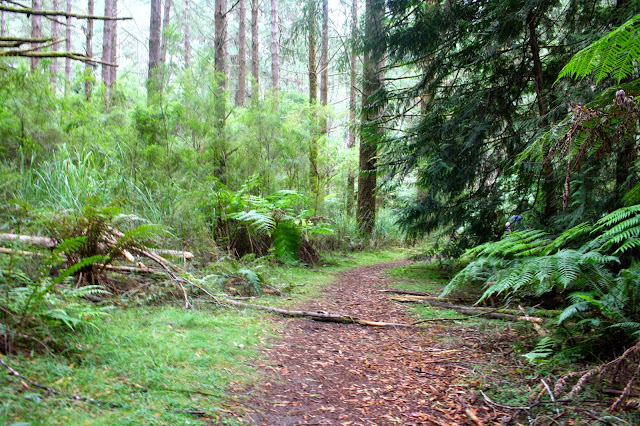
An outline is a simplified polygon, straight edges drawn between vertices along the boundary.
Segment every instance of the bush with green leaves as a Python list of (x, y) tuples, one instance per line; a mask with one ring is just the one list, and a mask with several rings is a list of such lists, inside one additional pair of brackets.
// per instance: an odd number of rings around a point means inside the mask
[(509, 233), (501, 241), (486, 243), (467, 252), (473, 259), (444, 289), (442, 297), (465, 285), (483, 283), (485, 288), (479, 302), (493, 296), (503, 296), (507, 302), (527, 298), (542, 303), (552, 295), (563, 308), (557, 319), (557, 324), (562, 327), (579, 327), (588, 340), (609, 342), (612, 338), (618, 344), (637, 337), (640, 331), (640, 290), (637, 285), (640, 268), (637, 262), (621, 263), (621, 256), (636, 251), (640, 244), (640, 204), (619, 209), (604, 217), (594, 225), (580, 224), (555, 237), (539, 230), (527, 230)]
[(108, 293), (103, 287), (95, 285), (80, 285), (74, 275), (96, 263), (104, 261), (104, 256), (98, 255), (83, 258), (69, 265), (67, 256), (79, 250), (86, 242), (87, 237), (77, 237), (62, 241), (50, 254), (36, 251), (38, 267), (34, 270), (25, 272), (14, 255), (3, 257), (0, 266), (0, 338), (0, 351), (7, 353), (26, 348), (37, 348), (49, 351), (64, 349), (64, 339), (59, 339), (62, 331), (73, 331), (78, 327), (94, 325), (97, 319), (107, 314), (106, 309), (89, 302), (84, 296)]

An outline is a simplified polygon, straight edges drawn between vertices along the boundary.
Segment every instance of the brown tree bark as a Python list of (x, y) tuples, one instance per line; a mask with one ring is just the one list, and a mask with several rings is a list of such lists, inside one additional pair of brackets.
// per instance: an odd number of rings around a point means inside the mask
[(237, 106), (244, 106), (246, 97), (246, 79), (247, 75), (246, 68), (247, 63), (246, 58), (246, 0), (239, 0), (239, 12), (238, 17), (239, 21), (238, 36), (238, 42), (239, 46), (238, 53), (238, 80), (235, 102)]
[[(52, 58), (50, 66), (51, 82), (55, 89), (57, 81), (58, 67), (58, 58)], [(59, 37), (59, 22), (57, 19), (53, 19), (51, 26), (51, 36), (53, 40), (57, 40)], [(53, 0), (52, 7), (55, 11), (59, 9), (59, 0)], [(59, 50), (57, 43), (51, 47), (51, 51), (56, 52)]]
[[(110, 63), (117, 64), (118, 40), (117, 33), (118, 35), (118, 21), (116, 20), (111, 21), (112, 28), (111, 37), (112, 35), (111, 50), (111, 58)], [(112, 66), (110, 74), (110, 87), (113, 88), (117, 79), (117, 74), (118, 70), (116, 66)], [(117, 17), (117, 4), (118, 0), (113, 0), (113, 6), (112, 12), (114, 17)]]
[[(93, 66), (90, 64), (86, 64), (85, 73), (85, 80), (84, 82), (85, 98), (90, 101), (93, 87)], [(92, 57), (93, 55), (93, 44), (92, 44), (94, 28), (94, 19), (87, 19), (86, 46), (86, 50), (87, 56)], [(94, 0), (88, 0), (88, 14), (91, 15), (94, 13)]]
[(216, 104), (216, 126), (219, 130), (224, 127), (225, 111), (225, 103), (223, 97), (227, 88), (228, 74), (226, 59), (227, 59), (227, 21), (226, 17), (227, 9), (227, 0), (215, 0), (215, 35), (214, 39), (215, 59), (214, 65), (219, 83), (219, 98)]
[[(67, 52), (71, 52), (72, 28), (72, 17), (67, 16), (66, 20), (65, 43), (65, 49)], [(70, 88), (71, 80), (71, 58), (65, 58), (65, 95)], [(72, 13), (72, 0), (67, 0), (66, 5), (66, 9), (67, 13)]]
[[(328, 0), (322, 0), (322, 17), (321, 40), (320, 65), (320, 102), (323, 107), (328, 106), (328, 64), (329, 60), (328, 55), (328, 42), (329, 38), (328, 33)], [(324, 110), (321, 119), (321, 134), (328, 134), (328, 121)]]
[(160, 54), (161, 40), (162, 4), (161, 0), (151, 0), (150, 21), (149, 58), (149, 63), (147, 83), (147, 100), (148, 104), (152, 104), (156, 102), (161, 90), (161, 62)]
[(168, 77), (167, 68), (168, 39), (167, 41), (168, 30), (171, 17), (171, 0), (164, 0), (164, 7), (162, 25), (162, 30), (160, 52), (162, 69), (163, 81), (163, 88), (167, 83)]
[[(529, 43), (531, 50), (533, 62), (532, 73), (535, 84), (539, 113), (543, 126), (548, 125), (548, 108), (544, 94), (544, 82), (542, 64), (540, 56), (540, 50), (536, 30), (536, 22), (534, 10), (527, 17), (526, 21), (530, 38)], [(543, 163), (543, 168), (542, 172), (543, 178), (543, 188), (545, 196), (545, 202), (544, 221), (548, 224), (557, 211), (557, 201), (552, 160), (549, 156), (545, 156)]]
[[(114, 56), (113, 53), (115, 41), (115, 37), (116, 29), (115, 20), (108, 20), (104, 22), (102, 60), (105, 63), (113, 63), (112, 61)], [(102, 80), (107, 89), (105, 96), (105, 102), (110, 105), (111, 99), (111, 90), (113, 86), (114, 78), (112, 78), (112, 73), (115, 74), (115, 67), (102, 64)], [(105, 16), (110, 17), (116, 17), (117, 13), (117, 7), (116, 0), (105, 0)]]
[[(356, 126), (357, 98), (356, 83), (357, 85), (357, 54), (355, 41), (357, 32), (357, 21), (358, 17), (357, 6), (357, 0), (352, 0), (351, 9), (352, 26), (351, 27), (350, 71), (349, 110), (349, 122), (347, 130), (347, 148), (352, 149), (355, 145), (356, 134), (355, 130)], [(350, 167), (348, 171), (347, 180), (347, 204), (346, 202), (347, 213), (350, 217), (353, 212), (355, 191), (355, 171)]]
[[(42, 17), (34, 14), (31, 18), (31, 38), (42, 38)], [(32, 57), (30, 61), (31, 72), (34, 72), (38, 65), (40, 61), (40, 59), (36, 57)], [(32, 8), (34, 11), (38, 11), (42, 9), (42, 0), (32, 0)], [(37, 46), (36, 43), (33, 47)]]
[[(316, 13), (315, 0), (308, 0), (307, 7), (308, 57), (309, 95), (309, 102), (314, 125), (317, 118), (318, 84), (317, 77), (316, 50)], [(310, 191), (314, 196), (314, 209), (317, 205), (319, 189), (318, 148), (318, 136), (315, 130), (312, 130), (309, 145), (309, 183)]]
[(364, 54), (362, 102), (362, 116), (359, 161), (358, 196), (357, 201), (357, 221), (360, 231), (367, 237), (371, 237), (375, 226), (376, 204), (376, 167), (377, 145), (383, 133), (376, 121), (382, 114), (383, 106), (374, 100), (374, 95), (382, 86), (382, 71), (384, 64), (385, 47), (382, 43), (384, 0), (367, 0), (365, 14)]
[[(4, 37), (6, 34), (6, 33), (5, 13), (3, 9), (1, 12), (0, 10), (0, 36)], [(0, 0), (0, 6), (4, 5), (4, 0)]]
[(279, 46), (279, 37), (278, 14), (278, 0), (271, 0), (271, 52), (272, 84), (272, 88), (273, 92), (278, 92), (280, 83), (280, 69)]
[(184, 17), (185, 21), (184, 26), (184, 57), (185, 67), (188, 68), (190, 67), (191, 56), (190, 23), (190, 15), (189, 11), (190, 5), (190, 0), (185, 0), (185, 8)]
[(260, 78), (259, 77), (259, 34), (258, 29), (259, 9), (258, 0), (251, 0), (251, 60), (252, 66), (252, 96), (255, 100), (259, 99), (260, 94), (259, 85)]

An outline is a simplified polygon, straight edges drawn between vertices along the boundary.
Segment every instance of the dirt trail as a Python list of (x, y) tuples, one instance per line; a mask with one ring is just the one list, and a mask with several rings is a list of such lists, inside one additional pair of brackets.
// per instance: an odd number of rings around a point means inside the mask
[[(483, 362), (484, 354), (465, 345), (452, 348), (436, 341), (438, 333), (445, 332), (437, 324), (425, 329), (385, 328), (317, 322), (304, 319), (281, 319), (287, 323), (283, 338), (266, 351), (272, 360), (270, 378), (252, 397), (254, 411), (249, 413), (252, 423), (263, 425), (327, 424), (336, 425), (446, 424), (457, 425), (500, 422), (504, 418), (477, 399), (470, 373), (473, 365)], [(388, 295), (377, 290), (390, 286), (382, 276), (385, 269), (402, 263), (362, 267), (344, 272), (324, 292), (322, 299), (306, 303), (299, 308), (349, 314), (360, 318), (399, 323), (412, 322), (405, 308), (388, 300)]]

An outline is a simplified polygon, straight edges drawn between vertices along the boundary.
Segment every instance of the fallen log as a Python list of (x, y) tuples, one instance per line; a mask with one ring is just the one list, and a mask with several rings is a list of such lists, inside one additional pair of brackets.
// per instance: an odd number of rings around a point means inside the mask
[(402, 295), (419, 296), (423, 296), (427, 300), (455, 301), (462, 302), (473, 302), (473, 299), (466, 299), (461, 297), (453, 298), (441, 298), (432, 295), (428, 293), (415, 291), (409, 291), (390, 289), (380, 289), (379, 292), (389, 293)]
[[(522, 316), (522, 315), (527, 316), (521, 309), (509, 309), (505, 308), (499, 309), (453, 304), (431, 296), (427, 297), (421, 296), (401, 295), (389, 297), (392, 300), (404, 303), (419, 303), (426, 304), (443, 308), (455, 310), (461, 313), (471, 312), (468, 315), (476, 315), (484, 312), (497, 314), (503, 316), (503, 319), (516, 319)], [(560, 311), (550, 310), (538, 309), (533, 312), (538, 317), (553, 318), (560, 314)], [(499, 318), (497, 315), (495, 318)]]
[(0, 234), (0, 240), (5, 241), (15, 241), (40, 247), (52, 248), (56, 247), (58, 243), (54, 239), (46, 237), (37, 236), (33, 236), (13, 234), (4, 234)]
[[(33, 245), (38, 247), (55, 248), (59, 243), (53, 238), (39, 236), (23, 235), (7, 233), (0, 233), (0, 241), (4, 241), (11, 242), (16, 241), (21, 243)], [(160, 256), (164, 255), (188, 259), (192, 259), (195, 257), (193, 253), (185, 251), (166, 249), (153, 249), (152, 251)], [(135, 260), (131, 254), (124, 249), (123, 254), (130, 262), (135, 263)], [(118, 231), (112, 230), (114, 234), (120, 238), (124, 236), (124, 234)], [(115, 244), (115, 240), (107, 242)]]
[(227, 304), (238, 307), (256, 309), (271, 312), (290, 317), (305, 317), (317, 321), (342, 323), (345, 324), (359, 324), (368, 326), (385, 327), (389, 326), (402, 327), (413, 327), (413, 325), (408, 324), (373, 321), (342, 314), (334, 314), (322, 311), (315, 311), (289, 310), (262, 305), (252, 304), (230, 299), (219, 299), (220, 303)]

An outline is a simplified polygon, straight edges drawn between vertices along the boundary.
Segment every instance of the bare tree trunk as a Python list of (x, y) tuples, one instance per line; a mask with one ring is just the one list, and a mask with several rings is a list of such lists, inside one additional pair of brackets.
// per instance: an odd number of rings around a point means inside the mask
[[(87, 62), (85, 70), (85, 79), (84, 83), (85, 87), (85, 98), (90, 101), (91, 95), (93, 84), (93, 66)], [(94, 20), (89, 18), (87, 22), (86, 41), (86, 53), (88, 57), (93, 57), (93, 47), (92, 43), (94, 28)], [(93, 16), (94, 10), (94, 0), (88, 0), (88, 14)]]
[(161, 31), (161, 21), (162, 5), (161, 0), (151, 0), (150, 23), (149, 56), (149, 63), (147, 85), (147, 103), (151, 104), (157, 101), (156, 97), (160, 95), (161, 89), (160, 69), (161, 65), (160, 61)]
[(168, 42), (167, 38), (169, 25), (170, 21), (171, 7), (171, 0), (164, 0), (164, 8), (162, 26), (162, 30), (160, 52), (161, 58), (160, 58), (162, 81), (162, 86), (163, 90), (168, 83), (169, 76), (168, 71), (167, 52), (168, 54)]
[[(356, 126), (357, 96), (356, 86), (357, 82), (357, 53), (355, 39), (357, 31), (357, 0), (352, 0), (351, 11), (352, 22), (351, 31), (350, 68), (349, 125), (347, 131), (347, 148), (352, 149), (355, 145), (356, 134), (355, 130)], [(347, 182), (347, 213), (350, 217), (353, 212), (355, 189), (355, 171), (350, 167), (348, 171)]]
[[(117, 33), (118, 35), (118, 21), (114, 20), (112, 22), (112, 30), (111, 34), (112, 38), (111, 47), (111, 56), (110, 63), (117, 64), (118, 40)], [(110, 78), (110, 87), (113, 88), (117, 79), (117, 67), (111, 67)], [(113, 7), (112, 12), (114, 17), (118, 16), (117, 15), (117, 4), (118, 0), (113, 0)]]
[[(58, 67), (58, 58), (51, 58), (50, 70), (51, 76), (50, 80), (55, 90), (57, 81)], [(51, 36), (53, 40), (58, 40), (59, 34), (59, 23), (57, 19), (53, 19), (51, 26)], [(59, 10), (59, 0), (53, 0), (52, 6), (53, 10)], [(59, 51), (58, 44), (54, 44), (50, 49), (54, 52)]]
[(258, 27), (259, 9), (258, 0), (251, 0), (251, 49), (252, 71), (252, 96), (255, 100), (259, 99), (259, 38)]
[(280, 78), (279, 37), (278, 14), (278, 0), (271, 0), (271, 48), (272, 88), (273, 92), (279, 92)]
[(219, 83), (219, 98), (216, 107), (216, 127), (220, 129), (224, 127), (225, 111), (224, 93), (227, 88), (228, 73), (226, 60), (227, 58), (227, 21), (226, 17), (227, 9), (227, 0), (215, 0), (215, 36), (214, 40), (215, 58), (215, 69)]
[(238, 42), (239, 46), (238, 57), (238, 82), (236, 94), (236, 106), (244, 106), (246, 97), (246, 28), (246, 0), (239, 0), (239, 17)]
[(190, 33), (190, 16), (189, 12), (190, 4), (190, 0), (185, 0), (185, 8), (184, 17), (185, 21), (184, 28), (184, 59), (186, 68), (190, 67), (191, 56)]
[(360, 230), (366, 237), (371, 237), (375, 226), (376, 202), (375, 194), (376, 184), (376, 164), (377, 146), (382, 134), (382, 130), (376, 122), (383, 112), (382, 105), (374, 100), (373, 96), (382, 86), (382, 69), (384, 65), (384, 56), (385, 50), (381, 33), (383, 28), (384, 0), (367, 0), (365, 16), (364, 53), (362, 102), (362, 121), (360, 145), (357, 211), (357, 222)]
[[(309, 102), (314, 126), (317, 119), (317, 105), (318, 87), (317, 76), (316, 53), (316, 15), (315, 0), (308, 0), (307, 7), (308, 55), (309, 98)], [(318, 150), (318, 136), (314, 128), (310, 137), (309, 148), (309, 180), (310, 190), (314, 195), (314, 207), (317, 207), (317, 203), (319, 187)]]
[[(104, 22), (103, 39), (102, 61), (111, 64), (115, 57), (114, 53), (116, 40), (116, 20), (109, 20)], [(105, 98), (105, 102), (107, 106), (111, 104), (111, 91), (115, 77), (115, 68), (107, 65), (102, 65), (102, 78), (103, 82), (106, 87)], [(117, 5), (116, 0), (105, 0), (105, 16), (114, 17), (117, 15)]]
[[(322, 21), (321, 44), (320, 67), (320, 102), (323, 107), (328, 106), (328, 35), (328, 0), (322, 0)], [(321, 134), (328, 134), (328, 121), (324, 110), (321, 119)]]
[[(0, 36), (5, 36), (6, 30), (5, 17), (5, 13), (4, 11), (0, 11)], [(0, 0), (0, 5), (4, 5), (4, 0)]]
[[(31, 28), (31, 38), (42, 38), (42, 17), (38, 15), (32, 15)], [(31, 68), (31, 72), (34, 72), (37, 67), (39, 63), (40, 59), (32, 56), (30, 63)], [(42, 10), (42, 0), (32, 0), (32, 10)], [(34, 47), (38, 45), (36, 44), (31, 46)]]
[[(71, 52), (72, 23), (72, 17), (68, 16), (66, 19), (65, 48), (67, 52)], [(65, 58), (65, 94), (67, 94), (70, 88), (71, 80), (71, 58)], [(72, 0), (67, 0), (66, 7), (67, 14), (72, 12)]]
[[(536, 31), (535, 15), (533, 11), (528, 14), (526, 22), (529, 30), (530, 41), (529, 42), (531, 50), (533, 62), (533, 67), (532, 72), (535, 84), (539, 113), (543, 126), (547, 125), (548, 121), (547, 117), (548, 109), (544, 95), (544, 85), (542, 65), (539, 46)], [(545, 156), (543, 163), (543, 187), (545, 195), (545, 203), (544, 220), (548, 226), (551, 219), (557, 212), (557, 203), (552, 161), (549, 156)]]

